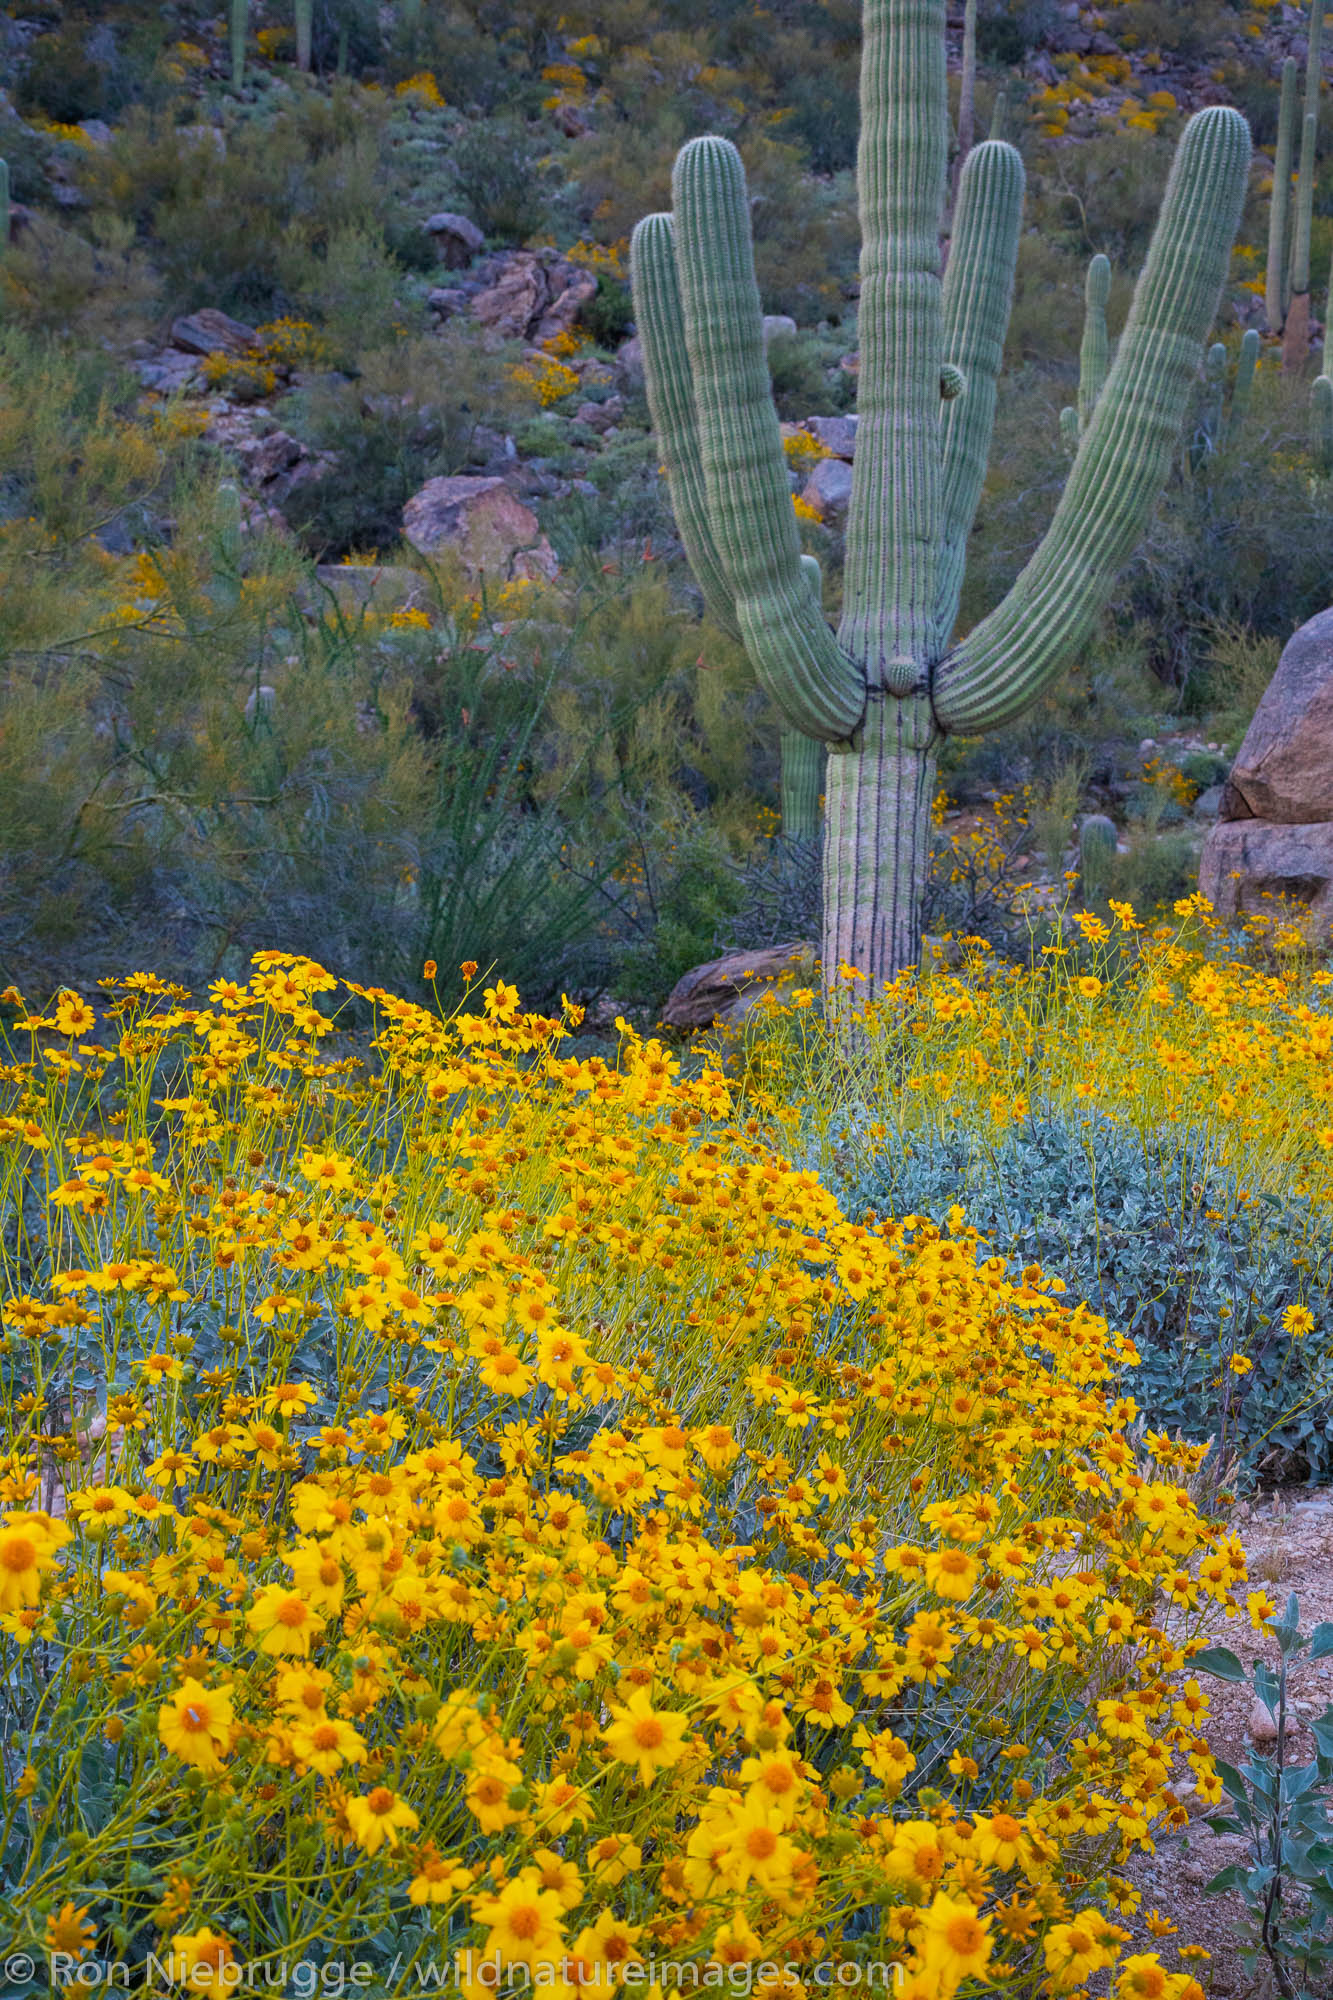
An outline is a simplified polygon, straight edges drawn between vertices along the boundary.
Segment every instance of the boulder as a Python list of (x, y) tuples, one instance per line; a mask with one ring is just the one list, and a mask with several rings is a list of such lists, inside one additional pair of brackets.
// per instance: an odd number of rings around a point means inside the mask
[(618, 424), (625, 414), (624, 398), (614, 394), (601, 403), (587, 402), (579, 405), (575, 412), (575, 420), (600, 433), (604, 433)]
[(144, 389), (166, 396), (182, 393), (198, 384), (198, 356), (171, 350), (163, 350), (159, 355), (134, 362), (134, 371)]
[(762, 332), (765, 345), (773, 338), (796, 338), (798, 331), (797, 324), (791, 316), (779, 314), (765, 314), (762, 318)]
[(728, 954), (690, 970), (677, 982), (660, 1016), (664, 1025), (683, 1030), (701, 1029), (716, 1024), (733, 1024), (743, 1019), (770, 994), (785, 994), (798, 985), (815, 984), (815, 948), (808, 943), (795, 942), (755, 951)]
[(825, 522), (845, 516), (851, 496), (853, 477), (851, 466), (841, 458), (827, 458), (819, 461), (815, 466), (800, 496)]
[(423, 225), (433, 239), (437, 254), (448, 269), (464, 269), (484, 248), (484, 234), (469, 218), (454, 212), (442, 211), (431, 215)]
[(854, 455), (858, 419), (856, 415), (827, 417), (810, 417), (803, 428), (837, 458), (850, 462)]
[(214, 308), (203, 308), (194, 313), (183, 316), (174, 321), (171, 330), (171, 342), (174, 347), (194, 355), (205, 356), (219, 351), (237, 355), (253, 352), (257, 344), (256, 329)]
[(427, 295), (427, 306), (439, 319), (447, 319), (462, 315), (469, 310), (473, 295), (470, 290), (460, 285), (433, 288)]
[(1224, 920), (1271, 907), (1270, 899), (1281, 898), (1306, 906), (1321, 923), (1333, 923), (1333, 819), (1299, 824), (1249, 820), (1218, 820), (1209, 830), (1200, 859), (1199, 888)]
[(1333, 820), (1333, 610), (1329, 608), (1301, 627), (1284, 648), (1276, 673), (1262, 697), (1230, 772), (1219, 810), (1224, 820), (1256, 819), (1293, 827)]
[(489, 260), (482, 274), (487, 282), (471, 298), (471, 311), (484, 327), (502, 338), (541, 343), (571, 329), (582, 307), (596, 295), (596, 278), (591, 272), (548, 250), (511, 252)]
[(535, 515), (510, 489), (502, 477), (464, 474), (430, 479), (405, 505), (403, 526), (406, 540), (427, 558), (434, 559), (455, 550), (469, 575), (503, 582), (519, 577), (554, 579), (559, 567)]

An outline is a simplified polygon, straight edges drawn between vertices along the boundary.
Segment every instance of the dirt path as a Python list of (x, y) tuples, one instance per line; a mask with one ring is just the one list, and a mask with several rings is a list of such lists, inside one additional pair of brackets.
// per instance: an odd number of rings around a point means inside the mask
[[(1204, 1815), (1221, 1813), (1191, 1797), (1189, 1830), (1159, 1838), (1155, 1856), (1142, 1856), (1126, 1871), (1143, 1894), (1142, 1907), (1125, 1925), (1135, 1931), (1135, 1950), (1157, 1949), (1170, 1967), (1180, 1946), (1201, 1945), (1212, 1954), (1208, 1961), (1181, 1960), (1208, 1992), (1234, 2000), (1268, 2000), (1276, 1991), (1263, 1964), (1252, 1972), (1237, 1954), (1243, 1907), (1238, 1895), (1205, 1895), (1203, 1886), (1225, 1867), (1248, 1858), (1248, 1846), (1238, 1837), (1212, 1834)], [(1302, 1631), (1333, 1617), (1333, 1492), (1308, 1497), (1280, 1497), (1236, 1510), (1236, 1523), (1249, 1555), (1250, 1589), (1263, 1588), (1282, 1605), (1293, 1590), (1300, 1599)], [(1254, 1732), (1266, 1731), (1267, 1720), (1248, 1687), (1207, 1680), (1213, 1708), (1207, 1732), (1217, 1755), (1234, 1765), (1245, 1762)], [(1293, 1681), (1298, 1714), (1318, 1715), (1333, 1698), (1333, 1658), (1300, 1668)], [(1277, 1646), (1260, 1640), (1243, 1618), (1215, 1620), (1214, 1636), (1250, 1666), (1260, 1657), (1277, 1666)], [(1314, 1742), (1305, 1725), (1288, 1738), (1287, 1763), (1309, 1762)], [(1153, 1911), (1178, 1927), (1172, 1935), (1153, 1938), (1144, 1919)]]

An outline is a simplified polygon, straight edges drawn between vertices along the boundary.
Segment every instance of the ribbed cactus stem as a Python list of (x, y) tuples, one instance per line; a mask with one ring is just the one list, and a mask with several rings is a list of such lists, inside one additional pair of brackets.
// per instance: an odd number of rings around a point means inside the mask
[(309, 72), (312, 65), (313, 17), (314, 0), (294, 0), (294, 12), (296, 55), (296, 66), (300, 71)]
[(1109, 893), (1118, 843), (1117, 832), (1113, 822), (1103, 814), (1089, 814), (1082, 820), (1079, 831), (1079, 889), (1085, 903), (1104, 903)]
[(1111, 265), (1104, 255), (1098, 254), (1090, 261), (1085, 282), (1085, 312), (1084, 329), (1080, 352), (1080, 374), (1078, 404), (1078, 415), (1080, 434), (1088, 428), (1109, 372), (1110, 358), (1107, 313), (1111, 284)]
[(230, 0), (229, 23), (231, 78), (233, 88), (240, 90), (244, 79), (248, 17), (248, 0)]
[(1221, 449), (1224, 428), (1227, 356), (1225, 344), (1219, 341), (1210, 346), (1205, 361), (1205, 408), (1201, 457)]
[(992, 108), (989, 137), (992, 142), (1001, 142), (1009, 139), (1010, 105), (1007, 90), (1002, 86), (996, 95)]
[(974, 142), (975, 132), (975, 100), (977, 57), (977, 0), (965, 0), (964, 23), (962, 45), (957, 145), (958, 149), (957, 166), (960, 173)]
[(1234, 445), (1242, 432), (1252, 404), (1254, 382), (1258, 367), (1261, 343), (1258, 329), (1248, 328), (1242, 337), (1225, 436), (1228, 445)]
[(782, 830), (784, 838), (807, 841), (818, 838), (822, 825), (821, 796), (823, 791), (825, 754), (821, 743), (799, 731), (783, 730), (780, 737)]
[(1315, 378), (1311, 388), (1310, 431), (1311, 456), (1317, 476), (1322, 479), (1333, 478), (1333, 379), (1324, 373)]
[(943, 480), (941, 540), (937, 582), (936, 629), (947, 634), (953, 627), (961, 594), (967, 542), (984, 484), (992, 440), (998, 381), (1011, 306), (1024, 192), (1024, 172), (1019, 154), (1009, 145), (989, 141), (973, 149), (960, 177), (949, 257), (942, 290), (942, 335), (946, 364), (958, 367), (965, 379), (965, 393), (942, 403), (939, 419)]
[(1287, 254), (1287, 233), (1295, 139), (1299, 66), (1294, 55), (1284, 61), (1281, 80), (1280, 106), (1270, 205), (1265, 291), (1265, 305), (1268, 330), (1274, 334), (1280, 332), (1285, 318), (1288, 295), (1289, 260)]
[(1177, 149), (1157, 226), (1110, 373), (1047, 534), (1005, 599), (941, 661), (935, 675), (934, 708), (942, 727), (969, 733), (1001, 726), (1024, 709), (1090, 635), (1119, 570), (1131, 553), (1168, 473), (1201, 361), (1204, 338), (1215, 316), (1245, 193), (1250, 159), (1249, 129), (1238, 112), (1210, 106), (1190, 118)]
[(8, 248), (10, 233), (11, 192), (9, 167), (6, 159), (0, 157), (0, 255)]
[(961, 176), (947, 275), (940, 283), (940, 235), (948, 162), (945, 0), (864, 0), (858, 181), (863, 232), (859, 414), (841, 620), (835, 642), (802, 567), (788, 479), (764, 363), (743, 170), (733, 147), (718, 139), (693, 140), (676, 161), (673, 216), (640, 223), (633, 244), (634, 293), (652, 410), (682, 532), (708, 600), (730, 604), (751, 660), (788, 726), (832, 747), (825, 775), (823, 965), (832, 990), (849, 963), (877, 989), (916, 964), (938, 742), (942, 731), (997, 728), (1028, 705), (1089, 634), (1167, 476), (1224, 278), (1249, 170), (1248, 130), (1237, 113), (1213, 106), (1187, 125), (1134, 304), (1047, 537), (1004, 602), (950, 651), (964, 545), (980, 496), (1016, 255), (1023, 170), (1015, 152), (999, 142), (973, 148)]
[(1071, 460), (1076, 456), (1081, 434), (1078, 411), (1073, 405), (1063, 407), (1059, 413), (1059, 429), (1062, 446)]
[(1290, 300), (1284, 325), (1283, 366), (1293, 373), (1303, 368), (1309, 352), (1310, 288), (1310, 259), (1320, 95), (1322, 80), (1322, 43), (1325, 0), (1312, 0), (1308, 36), (1304, 101), (1291, 256)]

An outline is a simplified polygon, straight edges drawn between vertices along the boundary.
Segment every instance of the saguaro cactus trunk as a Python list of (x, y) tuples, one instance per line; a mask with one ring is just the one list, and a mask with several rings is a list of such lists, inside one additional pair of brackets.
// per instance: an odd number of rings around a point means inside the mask
[(294, 0), (294, 14), (296, 65), (299, 70), (309, 72), (312, 65), (313, 21), (314, 0)]
[(736, 149), (717, 137), (691, 141), (676, 159), (672, 214), (646, 217), (634, 233), (633, 279), (650, 399), (684, 544), (706, 598), (731, 620), (787, 725), (830, 747), (825, 783), (825, 980), (850, 963), (876, 990), (917, 961), (937, 747), (944, 732), (980, 733), (1020, 714), (1087, 638), (1164, 482), (1218, 301), (1249, 171), (1249, 130), (1236, 112), (1212, 106), (1186, 126), (1126, 328), (1046, 537), (1003, 603), (952, 647), (967, 541), (985, 476), (1021, 219), (1023, 172), (1018, 153), (1001, 142), (974, 147), (960, 180), (947, 275), (939, 275), (948, 150), (944, 0), (865, 0), (858, 180), (862, 223), (860, 417), (848, 524), (842, 624), (834, 638), (805, 575), (775, 410), (768, 389), (743, 170)]

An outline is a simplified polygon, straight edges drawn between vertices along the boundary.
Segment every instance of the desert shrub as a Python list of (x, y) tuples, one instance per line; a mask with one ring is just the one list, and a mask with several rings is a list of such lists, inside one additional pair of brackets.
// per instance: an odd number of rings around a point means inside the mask
[(1325, 1298), (1333, 1273), (1333, 1233), (1328, 1214), (1303, 1198), (1258, 1195), (1218, 1161), (1207, 1133), (1174, 1130), (1155, 1135), (1126, 1130), (1112, 1118), (1053, 1110), (1034, 1114), (996, 1138), (965, 1131), (933, 1133), (901, 1155), (889, 1149), (860, 1169), (850, 1161), (844, 1199), (850, 1214), (919, 1212), (942, 1223), (954, 1202), (961, 1202), (977, 1228), (1012, 1262), (1035, 1261), (1063, 1278), (1070, 1294), (1134, 1340), (1141, 1362), (1124, 1381), (1147, 1425), (1196, 1440), (1216, 1439), (1216, 1475), (1224, 1480), (1234, 1457), (1247, 1484), (1297, 1479), (1326, 1484), (1333, 1466), (1333, 1354), (1324, 1333), (1292, 1333), (1283, 1322), (1289, 1308)]
[(342, 85), (328, 94), (306, 92), (263, 118), (237, 119), (223, 132), (221, 149), (206, 132), (176, 127), (169, 116), (137, 107), (117, 129), (110, 147), (88, 156), (83, 184), (94, 204), (132, 217), (163, 275), (175, 309), (208, 304), (263, 320), (302, 307), (301, 285), (337, 239), (373, 235), (398, 205), (381, 157), (388, 107), (372, 94)]
[(550, 146), (544, 134), (519, 119), (491, 118), (468, 127), (456, 138), (451, 155), (452, 173), (468, 213), (485, 234), (504, 243), (521, 244), (541, 230), (549, 214), (550, 170), (544, 163)]
[(1237, 751), (1260, 700), (1277, 669), (1282, 645), (1277, 637), (1258, 638), (1244, 626), (1221, 626), (1208, 635), (1202, 658), (1185, 691), (1186, 704), (1193, 712), (1206, 715), (1211, 730), (1229, 753)]
[(39, 214), (32, 219), (0, 263), (0, 297), (6, 322), (32, 335), (61, 337), (90, 345), (96, 341), (125, 341), (144, 333), (154, 318), (159, 295), (158, 279), (148, 259), (134, 245), (130, 224), (107, 215), (95, 218), (87, 235)]
[(85, 25), (72, 25), (60, 32), (37, 35), (30, 47), (15, 90), (15, 105), (26, 116), (39, 116), (59, 124), (71, 125), (100, 116), (106, 107), (106, 80), (103, 68), (88, 52), (88, 31)]
[(9, 166), (11, 199), (29, 205), (46, 200), (50, 190), (48, 174), (54, 150), (53, 142), (43, 133), (17, 117), (9, 116), (0, 121), (0, 154)]
[(807, 416), (833, 413), (838, 403), (829, 388), (817, 343), (810, 336), (779, 334), (768, 341), (767, 357), (774, 399), (780, 418), (790, 421), (801, 421)]
[(599, 346), (614, 349), (626, 336), (633, 321), (633, 305), (628, 285), (622, 280), (603, 272), (598, 272), (596, 293), (581, 309), (579, 321)]
[(1224, 0), (1169, 0), (1123, 0), (1114, 13), (1115, 33), (1133, 35), (1143, 47), (1167, 50), (1185, 59), (1195, 59), (1214, 52), (1236, 27), (1236, 9)]
[[(36, 1015), (10, 994), (3, 1109), (4, 1406), (7, 1747), (27, 1809), (4, 1824), (13, 1935), (36, 1952), (58, 1937), (80, 1959), (103, 1934), (136, 1967), (167, 1951), (192, 1981), (275, 1954), (334, 1971), (345, 1938), (394, 2000), (457, 1949), (521, 1951), (542, 1986), (576, 1955), (586, 1986), (668, 1949), (720, 1986), (779, 1949), (798, 1969), (904, 1961), (919, 1990), (975, 1993), (1121, 1960), (1128, 1856), (1187, 1821), (1173, 1782), (1221, 1796), (1187, 1662), (1203, 1637), (1202, 1602), (1238, 1609), (1244, 1550), (1193, 1496), (1199, 1453), (1159, 1437), (1137, 1450), (1107, 1389), (1123, 1349), (1089, 1314), (1068, 1311), (1035, 1266), (1012, 1278), (965, 1227), (847, 1225), (816, 1176), (791, 1170), (765, 1107), (739, 1106), (715, 1067), (687, 1082), (662, 1046), (623, 1033), (616, 1062), (563, 1056), (574, 1017), (525, 1016), (504, 981), (452, 1020), (275, 947), (198, 1007), (148, 973), (113, 988), (105, 1022), (73, 991)], [(1120, 1986), (1184, 2000), (1191, 1982), (1131, 1953)], [(373, 1060), (334, 1030), (348, 1001), (373, 1018)]]
[(467, 325), (453, 322), (441, 336), (420, 336), (363, 351), (356, 380), (325, 379), (301, 397), (291, 421), (310, 442), (334, 456), (330, 470), (298, 491), (289, 510), (293, 525), (312, 551), (333, 559), (355, 550), (390, 548), (400, 538), (404, 503), (428, 478), (457, 472), (465, 465), (477, 424), (511, 421), (523, 402), (510, 380), (504, 357), (489, 354)]

